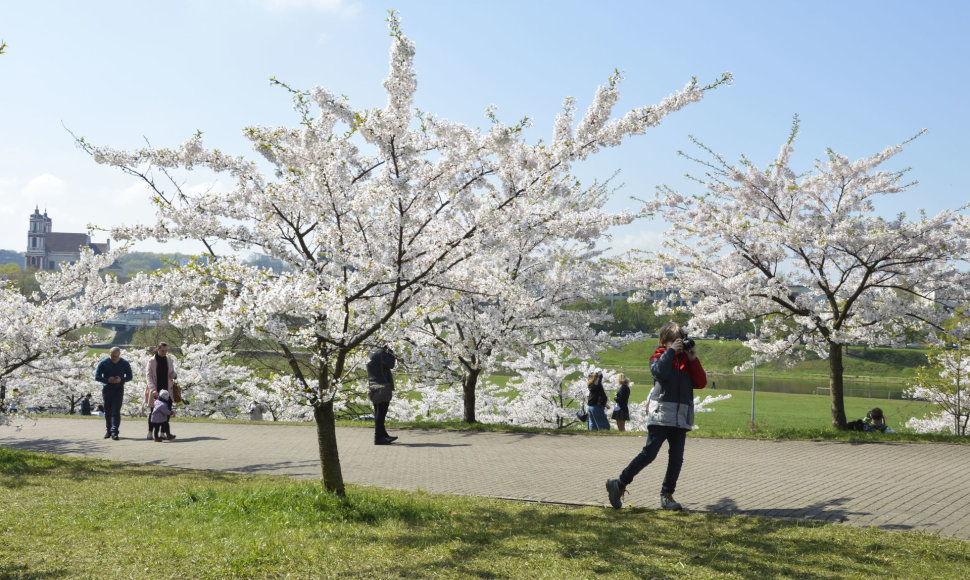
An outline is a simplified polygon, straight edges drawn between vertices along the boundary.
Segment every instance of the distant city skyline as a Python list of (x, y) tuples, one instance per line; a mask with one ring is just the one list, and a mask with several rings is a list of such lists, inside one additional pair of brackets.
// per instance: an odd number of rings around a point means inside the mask
[[(794, 166), (807, 171), (828, 146), (853, 159), (870, 155), (928, 128), (893, 164), (892, 168), (914, 167), (909, 176), (921, 184), (907, 193), (878, 202), (882, 215), (957, 208), (970, 200), (963, 183), (961, 151), (970, 128), (966, 111), (970, 42), (964, 31), (970, 10), (965, 2), (825, 1), (806, 3), (767, 1), (609, 2), (421, 2), (410, 0), (397, 3), (403, 29), (417, 46), (417, 108), (473, 126), (488, 126), (483, 111), (493, 103), (503, 121), (533, 118), (530, 140), (547, 139), (564, 97), (575, 96), (580, 114), (615, 68), (624, 72), (617, 114), (639, 105), (656, 103), (695, 76), (704, 84), (731, 70), (735, 85), (718, 89), (641, 136), (576, 168), (576, 175), (589, 184), (621, 170), (611, 210), (638, 208), (629, 196), (648, 197), (664, 183), (688, 193), (700, 190), (682, 174), (705, 169), (677, 155), (677, 150), (692, 151), (687, 135), (694, 135), (732, 162), (743, 154), (762, 167), (769, 164), (788, 135), (793, 113), (802, 117), (802, 131), (795, 145)], [(355, 107), (383, 107), (389, 43), (384, 2), (336, 0), (225, 0), (149, 3), (97, 0), (84, 3), (42, 0), (5, 5), (0, 37), (8, 45), (0, 60), (0, 210), (0, 248), (22, 252), (27, 249), (27, 220), (36, 206), (55, 218), (57, 231), (84, 232), (89, 224), (103, 227), (155, 221), (146, 187), (116, 170), (98, 165), (76, 148), (66, 128), (94, 143), (121, 148), (176, 146), (200, 129), (207, 146), (256, 159), (241, 131), (247, 125), (295, 124), (287, 93), (267, 83), (274, 76), (300, 89), (319, 85), (348, 96)], [(615, 249), (657, 249), (665, 225), (643, 221), (616, 230)], [(201, 253), (199, 243), (140, 243), (134, 251)], [(208, 175), (193, 174), (185, 187), (209, 187)], [(98, 242), (110, 234), (95, 231)]]

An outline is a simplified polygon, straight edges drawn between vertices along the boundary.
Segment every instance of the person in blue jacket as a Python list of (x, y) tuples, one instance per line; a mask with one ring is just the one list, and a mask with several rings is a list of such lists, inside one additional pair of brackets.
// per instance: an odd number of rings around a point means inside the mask
[(124, 385), (133, 378), (131, 367), (128, 361), (121, 357), (121, 348), (114, 347), (109, 351), (109, 356), (101, 360), (97, 366), (95, 374), (95, 380), (103, 384), (102, 392), (106, 426), (106, 433), (104, 437), (119, 441), (119, 432), (121, 416), (121, 410), (124, 394)]
[(706, 384), (706, 374), (697, 356), (692, 340), (685, 345), (686, 333), (675, 323), (669, 323), (660, 330), (659, 337), (660, 344), (650, 360), (650, 370), (655, 383), (648, 397), (648, 436), (644, 447), (617, 478), (610, 478), (606, 483), (610, 504), (617, 509), (621, 509), (623, 495), (635, 476), (655, 459), (663, 443), (668, 442), (668, 461), (666, 473), (661, 489), (660, 506), (668, 510), (680, 510), (682, 506), (672, 498), (682, 466), (687, 432), (692, 431), (694, 417), (693, 390), (704, 388)]

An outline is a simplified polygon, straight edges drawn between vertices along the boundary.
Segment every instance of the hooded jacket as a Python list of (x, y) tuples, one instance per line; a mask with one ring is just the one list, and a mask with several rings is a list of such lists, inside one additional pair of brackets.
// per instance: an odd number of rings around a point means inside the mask
[(650, 369), (655, 383), (648, 397), (647, 425), (675, 427), (689, 430), (693, 428), (694, 415), (693, 390), (705, 388), (706, 384), (706, 374), (698, 358), (690, 361), (685, 353), (678, 353), (672, 349), (659, 347), (650, 360)]
[(170, 394), (166, 390), (162, 390), (157, 399), (155, 400), (150, 419), (152, 423), (164, 423), (169, 421), (169, 418), (172, 413), (170, 398)]
[(385, 347), (376, 349), (372, 352), (366, 365), (369, 385), (388, 385), (393, 389), (394, 385), (393, 378), (391, 371), (395, 366), (396, 358), (388, 348)]

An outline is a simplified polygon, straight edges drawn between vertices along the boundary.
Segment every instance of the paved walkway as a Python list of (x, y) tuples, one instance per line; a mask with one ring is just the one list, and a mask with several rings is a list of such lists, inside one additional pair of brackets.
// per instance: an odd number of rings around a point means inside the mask
[[(676, 498), (689, 510), (816, 520), (895, 530), (915, 530), (970, 540), (970, 446), (914, 443), (863, 443), (689, 438)], [(575, 504), (607, 505), (604, 481), (616, 476), (643, 445), (644, 437), (600, 437), (577, 434), (520, 434), (400, 430), (400, 441), (391, 446), (373, 446), (372, 431), (364, 428), (339, 428), (338, 440), (345, 482), (389, 488)], [(101, 420), (48, 418), (26, 423), (21, 430), (0, 427), (0, 446), (45, 452), (187, 468), (315, 478), (321, 477), (314, 426), (172, 422), (177, 440), (163, 443), (144, 440), (145, 420), (123, 419), (121, 441), (104, 440)], [(645, 469), (628, 489), (627, 502), (655, 509), (667, 460), (664, 450), (656, 462)]]

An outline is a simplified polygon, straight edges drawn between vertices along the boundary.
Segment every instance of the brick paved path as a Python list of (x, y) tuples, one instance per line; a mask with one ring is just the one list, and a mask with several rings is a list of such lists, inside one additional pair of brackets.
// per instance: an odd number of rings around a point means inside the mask
[[(970, 446), (940, 444), (777, 441), (689, 438), (676, 498), (689, 510), (817, 520), (896, 530), (917, 530), (970, 540)], [(400, 441), (391, 446), (373, 446), (371, 429), (339, 428), (338, 437), (344, 479), (349, 483), (410, 490), (607, 506), (604, 481), (617, 475), (643, 445), (644, 437), (602, 437), (579, 434), (519, 434), (400, 430)], [(180, 467), (311, 478), (321, 477), (313, 426), (173, 422), (176, 441), (161, 443), (144, 440), (145, 420), (123, 419), (121, 441), (104, 440), (101, 419), (45, 419), (26, 423), (22, 430), (0, 428), (0, 446), (38, 451)], [(627, 500), (635, 506), (656, 507), (667, 455), (663, 452), (630, 486)]]

